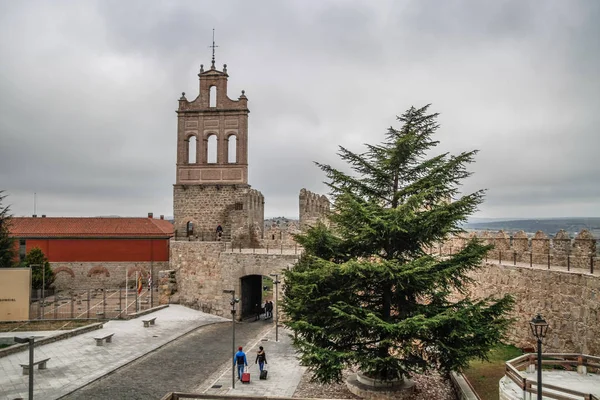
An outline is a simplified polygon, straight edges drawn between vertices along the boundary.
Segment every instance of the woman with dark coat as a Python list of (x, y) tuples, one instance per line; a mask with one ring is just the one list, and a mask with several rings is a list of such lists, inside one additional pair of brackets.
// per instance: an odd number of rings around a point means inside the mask
[(264, 364), (267, 364), (266, 355), (263, 346), (260, 346), (256, 356), (255, 365), (257, 362), (259, 367), (261, 374), (264, 368)]

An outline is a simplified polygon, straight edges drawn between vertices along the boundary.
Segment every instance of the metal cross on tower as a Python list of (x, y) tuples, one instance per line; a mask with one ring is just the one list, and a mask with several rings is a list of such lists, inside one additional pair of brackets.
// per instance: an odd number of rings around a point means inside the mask
[(213, 27), (213, 35), (212, 46), (209, 46), (209, 48), (212, 48), (212, 64), (211, 69), (215, 69), (215, 48), (220, 46), (215, 45), (215, 41), (214, 38), (215, 34), (215, 30)]

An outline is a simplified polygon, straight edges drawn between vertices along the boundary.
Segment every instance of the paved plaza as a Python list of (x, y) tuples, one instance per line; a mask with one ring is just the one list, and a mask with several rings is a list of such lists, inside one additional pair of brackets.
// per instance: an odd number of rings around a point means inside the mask
[[(55, 399), (60, 398), (146, 355), (203, 326), (218, 323), (225, 329), (227, 319), (194, 310), (178, 305), (171, 306), (136, 319), (123, 321), (111, 320), (104, 324), (104, 328), (41, 346), (35, 348), (35, 360), (51, 357), (45, 370), (34, 369), (34, 397), (40, 399)], [(28, 352), (24, 351), (0, 358), (0, 400), (10, 400), (28, 397), (28, 376), (23, 374), (19, 364), (28, 363)], [(104, 333), (114, 333), (112, 342), (99, 347), (93, 338)], [(141, 320), (156, 317), (156, 324), (145, 329)], [(145, 376), (146, 381), (161, 378), (154, 376)], [(164, 393), (156, 393), (158, 398)], [(15, 336), (22, 336), (21, 332)]]

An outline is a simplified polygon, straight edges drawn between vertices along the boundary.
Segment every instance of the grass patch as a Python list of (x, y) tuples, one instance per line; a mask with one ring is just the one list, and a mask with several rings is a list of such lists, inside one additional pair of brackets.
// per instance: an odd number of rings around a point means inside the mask
[(522, 350), (510, 345), (498, 345), (488, 353), (489, 361), (485, 361), (475, 360), (471, 361), (468, 369), (464, 371), (464, 374), (473, 386), (479, 396), (484, 400), (497, 400), (499, 396), (499, 381), (504, 375), (506, 361), (517, 357), (523, 354)]
[(0, 349), (1, 349), (11, 346), (11, 344), (4, 344), (0, 343)]
[(273, 281), (270, 277), (264, 276), (262, 278), (262, 282), (263, 288), (262, 297), (263, 301), (265, 300), (272, 299), (273, 295), (273, 285), (274, 287)]

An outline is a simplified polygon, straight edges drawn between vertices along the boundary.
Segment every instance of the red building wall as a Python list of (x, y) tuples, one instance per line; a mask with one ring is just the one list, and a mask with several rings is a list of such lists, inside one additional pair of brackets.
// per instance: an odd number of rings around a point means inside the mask
[(26, 239), (26, 246), (27, 252), (36, 247), (43, 251), (49, 262), (92, 262), (96, 261), (111, 262), (142, 261), (169, 261), (169, 240), (165, 239)]

